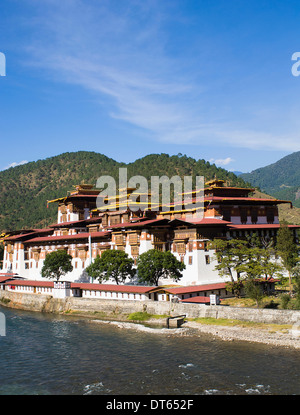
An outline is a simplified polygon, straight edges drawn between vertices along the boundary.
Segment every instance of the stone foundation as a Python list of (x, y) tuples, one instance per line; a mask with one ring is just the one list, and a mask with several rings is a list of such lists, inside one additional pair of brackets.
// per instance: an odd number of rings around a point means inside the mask
[(130, 313), (145, 311), (150, 314), (161, 315), (186, 315), (187, 318), (208, 317), (216, 318), (233, 319), (263, 323), (276, 324), (300, 324), (300, 310), (286, 310), (245, 308), (241, 308), (217, 305), (213, 306), (194, 304), (151, 301), (138, 301), (91, 299), (72, 297), (62, 298), (54, 298), (48, 295), (23, 293), (16, 293), (3, 290), (0, 290), (0, 305), (8, 307), (31, 311), (55, 313), (77, 312), (84, 313), (99, 313), (110, 318), (126, 317)]

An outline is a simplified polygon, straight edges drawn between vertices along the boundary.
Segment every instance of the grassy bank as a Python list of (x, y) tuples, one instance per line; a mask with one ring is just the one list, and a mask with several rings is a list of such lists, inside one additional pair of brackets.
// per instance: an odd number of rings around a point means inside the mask
[[(286, 293), (282, 293), (272, 296), (266, 296), (262, 298), (259, 302), (258, 308), (263, 308), (282, 309), (299, 310), (299, 303), (295, 297), (291, 297), (287, 291)], [(256, 301), (250, 298), (245, 297), (241, 298), (233, 298), (223, 299), (221, 304), (224, 305), (235, 307), (253, 308), (257, 308)]]
[(166, 315), (160, 315), (150, 314), (146, 312), (135, 312), (130, 314), (127, 317), (128, 320), (135, 321), (148, 321), (152, 319), (157, 319), (157, 320), (161, 319), (165, 319), (170, 316)]
[(89, 311), (69, 310), (62, 313), (66, 315), (78, 316), (96, 319), (110, 320), (127, 321), (143, 322), (147, 322), (154, 319), (156, 320), (165, 319), (170, 316), (166, 315), (160, 315), (150, 314), (146, 312), (134, 312), (129, 314), (117, 313), (119, 312), (109, 313), (97, 311)]
[(193, 321), (202, 324), (221, 326), (235, 327), (248, 328), (261, 329), (268, 330), (272, 332), (278, 331), (283, 332), (288, 332), (292, 327), (292, 325), (284, 324), (276, 324), (262, 323), (247, 321), (229, 319), (219, 318), (220, 319), (203, 317), (204, 318), (187, 319), (187, 321)]
[[(101, 320), (114, 320), (122, 322), (130, 321), (133, 322), (149, 324), (154, 324), (159, 323), (164, 324), (169, 316), (167, 315), (160, 315), (150, 314), (146, 312), (136, 312), (129, 314), (110, 314), (103, 312), (88, 312), (69, 310), (63, 314)], [(232, 319), (205, 317), (201, 317), (197, 318), (185, 318), (186, 323), (191, 322), (213, 326), (232, 327), (249, 328), (266, 330), (270, 332), (278, 332), (287, 333), (292, 327), (292, 325), (284, 324), (276, 324), (262, 323)]]

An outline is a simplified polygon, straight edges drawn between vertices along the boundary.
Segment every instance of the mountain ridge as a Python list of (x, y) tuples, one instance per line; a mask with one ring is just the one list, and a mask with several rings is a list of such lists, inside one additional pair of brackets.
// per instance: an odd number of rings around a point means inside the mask
[(206, 181), (215, 178), (222, 179), (234, 186), (251, 186), (231, 172), (211, 164), (203, 159), (197, 160), (186, 155), (150, 154), (129, 163), (118, 162), (100, 153), (88, 151), (79, 151), (77, 152), (68, 152), (9, 168), (0, 172), (0, 231), (12, 231), (27, 228), (39, 228), (47, 226), (56, 221), (57, 207), (50, 203), (47, 210), (47, 201), (66, 195), (74, 186), (84, 182), (96, 185), (97, 178), (107, 174), (118, 180), (119, 168), (127, 167), (128, 178), (137, 175), (142, 175), (149, 180), (151, 176), (159, 176), (166, 175), (171, 178), (175, 175), (184, 176), (204, 176)]
[(256, 169), (249, 173), (241, 174), (239, 177), (250, 183), (255, 187), (259, 187), (262, 191), (274, 197), (285, 200), (291, 200), (295, 206), (300, 208), (300, 150), (284, 157), (276, 162), (261, 168)]

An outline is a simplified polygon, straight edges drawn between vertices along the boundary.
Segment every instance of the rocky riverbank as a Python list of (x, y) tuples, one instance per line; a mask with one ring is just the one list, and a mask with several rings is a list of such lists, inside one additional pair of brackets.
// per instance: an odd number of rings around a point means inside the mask
[(267, 344), (273, 346), (280, 347), (278, 346), (300, 349), (300, 327), (293, 327), (291, 330), (275, 331), (265, 328), (252, 328), (236, 326), (232, 327), (228, 326), (214, 325), (210, 325), (192, 322), (187, 322), (184, 327), (192, 329), (195, 332), (202, 332), (214, 335), (223, 340), (228, 341), (243, 341), (261, 343)]
[(165, 321), (161, 320), (154, 319), (147, 321), (147, 326), (141, 323), (133, 323), (122, 321), (90, 320), (102, 324), (110, 324), (120, 328), (121, 329), (128, 329), (146, 332), (156, 334), (161, 334), (171, 336), (201, 336), (201, 333), (209, 334), (217, 337), (225, 341), (242, 341), (267, 344), (274, 347), (284, 347), (300, 349), (300, 327), (294, 327), (289, 330), (277, 330), (265, 328), (251, 328), (239, 326), (233, 326), (235, 327), (209, 324), (203, 324), (198, 322), (190, 321), (185, 322), (181, 328), (169, 329), (165, 328)]
[[(107, 300), (90, 300), (82, 298), (68, 297), (64, 299), (54, 299), (50, 296), (24, 293), (17, 293), (0, 290), (0, 304), (6, 307), (41, 312), (47, 312), (68, 315), (79, 315), (92, 321), (96, 319), (105, 320), (107, 324), (117, 324), (122, 328), (136, 329), (169, 335), (192, 336), (199, 336), (203, 333), (211, 334), (225, 341), (242, 341), (264, 343), (275, 347), (279, 346), (300, 349), (300, 311), (291, 310), (252, 309), (217, 306), (201, 306), (193, 304), (176, 304), (176, 310), (170, 309), (170, 305), (166, 302), (151, 302)], [(128, 315), (135, 312), (144, 314), (145, 310), (151, 315), (185, 315), (189, 318), (180, 329), (166, 329), (166, 318), (148, 320), (142, 324), (138, 324), (128, 321)], [(214, 324), (202, 324), (201, 318), (209, 318), (219, 320)], [(231, 319), (236, 319), (242, 324), (230, 325)], [(218, 323), (221, 319), (225, 321), (224, 325)], [(247, 326), (247, 322), (253, 326)], [(255, 326), (256, 323), (261, 327)]]

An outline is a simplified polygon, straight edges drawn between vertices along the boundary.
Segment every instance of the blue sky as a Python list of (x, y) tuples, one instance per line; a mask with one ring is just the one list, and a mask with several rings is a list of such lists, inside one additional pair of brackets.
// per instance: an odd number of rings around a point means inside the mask
[(300, 6), (298, 1), (178, 0), (2, 0), (0, 7), (0, 51), (6, 56), (6, 76), (0, 76), (0, 133), (1, 149), (0, 170), (24, 162), (46, 158), (66, 152), (84, 150), (102, 153), (118, 161), (130, 162), (151, 153), (185, 154), (198, 159), (203, 158), (229, 170), (249, 171), (273, 163), (288, 154), (300, 150), (300, 78), (292, 75), (292, 54), (300, 50)]

